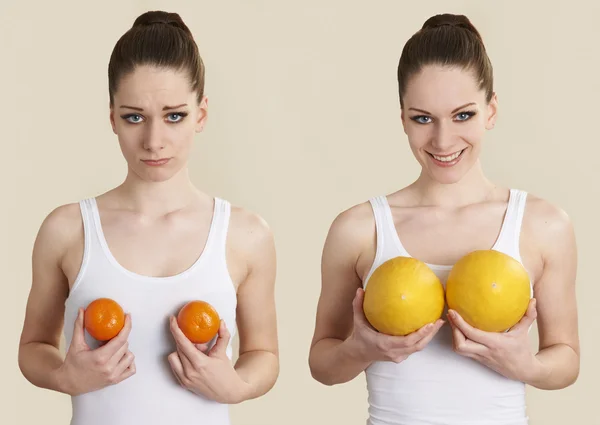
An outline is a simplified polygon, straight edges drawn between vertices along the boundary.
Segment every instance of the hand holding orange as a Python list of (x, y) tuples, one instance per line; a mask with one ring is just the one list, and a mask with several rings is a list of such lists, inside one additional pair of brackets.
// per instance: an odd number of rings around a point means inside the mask
[(181, 308), (177, 316), (177, 323), (184, 334), (193, 344), (203, 344), (213, 339), (218, 332), (220, 325), (220, 316), (214, 307), (208, 302), (200, 300), (195, 300), (189, 302)]
[(125, 320), (125, 313), (121, 306), (115, 301), (109, 298), (98, 298), (90, 303), (85, 310), (84, 319), (85, 328), (92, 337), (99, 341), (107, 341), (115, 337), (121, 331), (124, 326)]

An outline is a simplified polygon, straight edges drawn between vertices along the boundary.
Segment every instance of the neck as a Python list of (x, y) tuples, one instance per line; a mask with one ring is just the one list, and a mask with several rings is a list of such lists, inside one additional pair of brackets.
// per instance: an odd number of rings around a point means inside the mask
[(472, 168), (462, 179), (457, 182), (449, 184), (444, 184), (434, 181), (427, 173), (422, 172), (417, 180), (411, 185), (412, 190), (420, 205), (427, 205), (449, 207), (459, 207), (484, 201), (490, 198), (496, 186), (483, 173), (480, 162), (478, 161)]
[(141, 179), (129, 169), (126, 179), (117, 189), (122, 207), (148, 215), (155, 216), (164, 215), (184, 208), (198, 198), (199, 193), (190, 180), (187, 168), (185, 168), (168, 180), (160, 182), (149, 182)]

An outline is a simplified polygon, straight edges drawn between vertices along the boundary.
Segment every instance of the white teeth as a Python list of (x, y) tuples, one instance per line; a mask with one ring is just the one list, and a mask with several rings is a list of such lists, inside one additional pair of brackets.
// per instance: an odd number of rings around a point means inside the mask
[(445, 156), (443, 157), (431, 154), (437, 160), (443, 162), (448, 162), (452, 161), (458, 157), (461, 153), (463, 151), (459, 151), (449, 156)]

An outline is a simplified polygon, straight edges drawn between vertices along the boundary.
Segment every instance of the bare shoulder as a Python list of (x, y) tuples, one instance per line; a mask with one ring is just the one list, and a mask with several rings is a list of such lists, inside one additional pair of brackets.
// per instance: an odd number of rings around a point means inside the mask
[(370, 267), (375, 255), (376, 238), (374, 214), (370, 202), (366, 201), (346, 209), (339, 213), (332, 222), (324, 245), (322, 264), (325, 268), (332, 267), (335, 271), (342, 267), (348, 270), (352, 267), (358, 276), (363, 276)]
[(78, 203), (70, 203), (56, 207), (46, 215), (39, 229), (36, 241), (36, 245), (47, 244), (57, 250), (64, 252), (73, 242), (81, 237), (81, 230), (83, 225), (79, 205)]
[(533, 275), (536, 287), (541, 283), (550, 281), (545, 277), (550, 273), (558, 274), (555, 268), (568, 269), (570, 274), (575, 272), (577, 261), (577, 248), (574, 227), (571, 219), (564, 209), (536, 195), (528, 194), (527, 202), (523, 219), (522, 234), (523, 234), (522, 255)]
[(274, 238), (273, 232), (270, 226), (264, 218), (257, 213), (248, 209), (238, 206), (231, 206), (231, 214), (229, 227), (231, 236), (235, 241), (236, 250), (241, 250), (250, 253), (254, 250), (271, 244)]
[(342, 211), (335, 217), (330, 228), (330, 233), (345, 238), (356, 238), (359, 240), (372, 233), (373, 227), (375, 224), (372, 207), (369, 202), (362, 202)]
[[(227, 242), (227, 261), (230, 274), (237, 289), (249, 285), (241, 285), (245, 282), (273, 282), (276, 268), (276, 251), (273, 231), (265, 219), (257, 213), (246, 208), (232, 205)], [(251, 279), (254, 275), (257, 279)]]
[(525, 227), (533, 238), (534, 243), (542, 248), (550, 248), (547, 243), (568, 242), (574, 238), (574, 227), (571, 219), (567, 212), (559, 206), (533, 194), (528, 194), (526, 209), (523, 221)]

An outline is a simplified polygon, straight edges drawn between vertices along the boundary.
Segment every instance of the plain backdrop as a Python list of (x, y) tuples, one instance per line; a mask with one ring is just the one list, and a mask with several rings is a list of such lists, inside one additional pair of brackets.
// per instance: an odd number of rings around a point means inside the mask
[[(108, 120), (107, 63), (115, 42), (141, 12), (156, 9), (179, 12), (194, 34), (207, 67), (206, 92), (209, 98), (209, 122), (204, 132), (198, 136), (190, 166), (192, 179), (201, 189), (261, 214), (275, 233), (278, 252), (277, 298), (282, 372), (274, 389), (265, 397), (232, 407), (233, 425), (363, 424), (367, 415), (366, 386), (362, 375), (346, 385), (326, 387), (311, 379), (307, 361), (320, 285), (320, 255), (329, 224), (339, 212), (374, 195), (389, 193), (413, 181), (419, 171), (401, 127), (395, 71), (403, 44), (433, 13), (466, 13), (484, 37), (494, 68), (500, 108), (496, 130), (487, 133), (482, 160), (488, 176), (500, 184), (527, 190), (560, 205), (574, 221), (579, 246), (578, 299), (582, 348), (581, 375), (574, 387), (551, 392), (527, 389), (531, 425), (595, 424), (597, 419), (596, 399), (600, 350), (597, 314), (600, 291), (597, 280), (599, 141), (597, 126), (600, 5), (595, 0), (547, 1), (303, 1), (90, 1), (37, 1), (3, 2), (0, 8), (0, 88), (1, 280), (0, 423), (14, 425), (32, 424), (65, 425), (70, 420), (70, 401), (67, 396), (34, 387), (23, 378), (17, 364), (18, 343), (31, 277), (31, 248), (42, 219), (56, 206), (98, 194), (122, 182), (126, 167)], [(538, 333), (532, 332), (532, 347)]]

